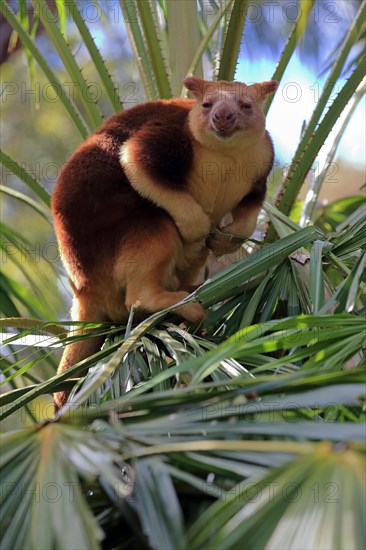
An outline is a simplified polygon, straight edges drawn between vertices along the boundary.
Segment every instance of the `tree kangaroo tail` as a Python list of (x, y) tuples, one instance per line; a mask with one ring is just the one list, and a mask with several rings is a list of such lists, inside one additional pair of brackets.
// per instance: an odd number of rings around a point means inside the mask
[[(72, 366), (87, 358), (100, 350), (105, 338), (104, 335), (86, 338), (80, 341), (69, 344), (65, 347), (58, 369), (57, 374), (64, 372)], [(81, 307), (81, 301), (75, 297), (73, 309), (73, 320), (88, 322), (99, 322), (104, 320), (98, 312), (93, 311), (89, 308)], [(54, 406), (55, 414), (66, 402), (69, 394), (65, 391), (54, 393)], [(81, 329), (71, 333), (73, 336), (78, 335), (92, 334), (95, 330), (93, 329)]]

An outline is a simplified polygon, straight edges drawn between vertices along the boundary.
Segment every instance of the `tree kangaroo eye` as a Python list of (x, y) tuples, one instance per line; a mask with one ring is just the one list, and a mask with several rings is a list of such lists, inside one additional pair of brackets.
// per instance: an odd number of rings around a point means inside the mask
[(246, 102), (242, 102), (240, 105), (240, 108), (244, 110), (250, 110), (252, 109), (252, 105), (251, 104)]
[(202, 104), (202, 107), (206, 108), (204, 109), (208, 109), (212, 108), (213, 104), (209, 102), (206, 102)]

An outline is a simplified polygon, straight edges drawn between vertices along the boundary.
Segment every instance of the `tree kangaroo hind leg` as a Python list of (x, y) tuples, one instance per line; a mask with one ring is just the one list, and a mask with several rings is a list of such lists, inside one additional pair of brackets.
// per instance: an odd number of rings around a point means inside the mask
[[(99, 351), (105, 340), (105, 336), (100, 336), (91, 337), (66, 345), (56, 374), (60, 374), (71, 367)], [(72, 313), (72, 317), (73, 321), (93, 322), (102, 322), (107, 320), (105, 316), (93, 305), (93, 300), (91, 296), (84, 296), (82, 294), (74, 297)], [(68, 392), (62, 391), (54, 394), (54, 404), (56, 413), (66, 402), (68, 397)], [(80, 328), (69, 333), (69, 336), (84, 335), (88, 334), (92, 335), (97, 329), (86, 329)]]
[[(167, 219), (167, 223), (159, 224), (159, 228), (155, 227), (148, 239), (142, 242), (134, 253), (134, 262), (128, 262), (125, 254), (121, 255), (121, 259), (118, 266), (118, 270), (125, 280), (126, 293), (125, 298), (126, 307), (130, 309), (133, 305), (139, 305), (144, 312), (153, 313), (176, 304), (189, 295), (189, 293), (179, 289), (179, 282), (175, 272), (179, 255), (183, 253), (182, 242), (172, 221)], [(205, 315), (203, 307), (198, 302), (177, 307), (177, 313), (189, 321), (198, 322), (204, 319)]]

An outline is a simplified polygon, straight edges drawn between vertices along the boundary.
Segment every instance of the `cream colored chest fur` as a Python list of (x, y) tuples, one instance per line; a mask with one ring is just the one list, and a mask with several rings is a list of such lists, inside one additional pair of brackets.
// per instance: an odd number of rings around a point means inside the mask
[(251, 191), (254, 182), (265, 172), (268, 165), (271, 161), (271, 152), (263, 139), (263, 143), (240, 151), (229, 151), (219, 154), (202, 146), (197, 147), (195, 151), (194, 166), (189, 178), (188, 185), (189, 192), (201, 206), (203, 210), (207, 213), (214, 223), (218, 223), (224, 215), (231, 211), (241, 201), (243, 197)]

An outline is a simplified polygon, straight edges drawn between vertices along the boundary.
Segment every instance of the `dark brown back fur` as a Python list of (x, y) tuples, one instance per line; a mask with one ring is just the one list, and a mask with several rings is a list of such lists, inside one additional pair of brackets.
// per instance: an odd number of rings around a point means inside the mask
[[(123, 240), (127, 240), (138, 231), (148, 236), (151, 229), (161, 218), (170, 216), (150, 201), (141, 197), (131, 186), (120, 165), (119, 154), (121, 145), (144, 126), (140, 139), (146, 141), (145, 154), (139, 159), (155, 177), (160, 178), (162, 183), (181, 184), (192, 163), (192, 146), (186, 121), (193, 101), (180, 99), (140, 105), (114, 115), (85, 141), (68, 161), (61, 172), (52, 197), (52, 208), (55, 224), (55, 230), (69, 269), (70, 276), (76, 288), (80, 289), (89, 284), (95, 265), (100, 265), (106, 257), (110, 258), (115, 255)], [(156, 139), (156, 128), (161, 129), (159, 142)]]

